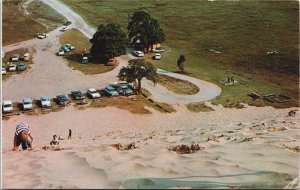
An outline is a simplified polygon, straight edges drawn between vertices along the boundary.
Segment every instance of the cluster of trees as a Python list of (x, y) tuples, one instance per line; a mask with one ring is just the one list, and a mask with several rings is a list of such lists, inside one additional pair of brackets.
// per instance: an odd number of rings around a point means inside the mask
[(102, 59), (107, 61), (108, 59), (125, 54), (126, 48), (130, 45), (135, 48), (142, 50), (150, 48), (151, 49), (153, 44), (161, 43), (161, 42), (165, 41), (165, 33), (161, 27), (157, 19), (152, 18), (147, 12), (143, 11), (137, 11), (129, 18), (128, 27), (128, 37), (118, 24), (109, 24), (105, 25), (101, 24), (98, 28), (92, 39), (90, 39), (92, 46), (90, 52), (93, 57)]

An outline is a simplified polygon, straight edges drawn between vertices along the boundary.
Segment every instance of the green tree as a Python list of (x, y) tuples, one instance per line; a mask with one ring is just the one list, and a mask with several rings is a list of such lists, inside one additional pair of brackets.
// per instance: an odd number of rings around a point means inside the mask
[(128, 65), (127, 67), (123, 67), (120, 69), (118, 77), (120, 80), (124, 80), (128, 82), (137, 82), (138, 86), (139, 87), (137, 89), (139, 93), (141, 89), (141, 81), (144, 77), (149, 80), (151, 80), (155, 85), (157, 82), (157, 70), (151, 63), (147, 62), (143, 59), (134, 59), (130, 60)]
[(180, 55), (179, 59), (177, 61), (177, 65), (182, 72), (184, 72), (184, 68), (185, 56), (184, 55)]
[(126, 48), (128, 45), (128, 41), (125, 33), (124, 33), (119, 25), (112, 23), (105, 25), (101, 24), (98, 28), (92, 39), (90, 39), (91, 44), (92, 42), (92, 48), (91, 46), (90, 52), (92, 56), (98, 59), (103, 59), (106, 61), (111, 58), (126, 54)]
[[(165, 33), (161, 27), (157, 19), (152, 18), (147, 12), (143, 11), (136, 11), (129, 19), (128, 28), (127, 26), (128, 32), (128, 36), (131, 41), (131, 45), (135, 46), (135, 48), (139, 48), (139, 49), (143, 50), (146, 48), (151, 47), (151, 50), (153, 44), (161, 43), (166, 40), (165, 39)], [(138, 40), (140, 42), (137, 44)]]

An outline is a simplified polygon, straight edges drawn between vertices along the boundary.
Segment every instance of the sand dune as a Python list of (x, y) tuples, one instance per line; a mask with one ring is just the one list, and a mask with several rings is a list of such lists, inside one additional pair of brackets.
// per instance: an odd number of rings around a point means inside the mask
[[(258, 108), (250, 107), (241, 110), (218, 108), (209, 114), (203, 113), (194, 114), (183, 109), (175, 113), (169, 114), (164, 114), (151, 110), (153, 113), (149, 115), (136, 115), (126, 111), (115, 108), (87, 109), (83, 111), (68, 107), (61, 111), (38, 116), (31, 116), (19, 115), (3, 122), (3, 188), (143, 188), (225, 188), (236, 187), (259, 188), (283, 188), (299, 174), (299, 117), (286, 117), (289, 109)], [(20, 121), (25, 121), (29, 123), (35, 139), (35, 148), (31, 151), (12, 152), (12, 142), (15, 125)], [(169, 149), (178, 145), (186, 145), (190, 147), (194, 142), (206, 147), (191, 154), (179, 154)], [(70, 140), (62, 140), (58, 146), (49, 146), (53, 134), (67, 135), (68, 128), (72, 128), (75, 136)], [(127, 150), (123, 149), (134, 142), (134, 148)], [(220, 119), (215, 119), (220, 114), (225, 115)], [(178, 120), (182, 113), (186, 113), (183, 118)], [(123, 148), (116, 148), (117, 143)]]

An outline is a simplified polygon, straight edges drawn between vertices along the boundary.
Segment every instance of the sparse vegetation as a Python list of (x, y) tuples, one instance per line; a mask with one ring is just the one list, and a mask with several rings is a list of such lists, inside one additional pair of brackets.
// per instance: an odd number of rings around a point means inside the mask
[(169, 90), (175, 93), (180, 94), (189, 95), (193, 95), (199, 92), (199, 88), (195, 85), (194, 84), (187, 81), (182, 80), (165, 75), (158, 75), (157, 78), (157, 82), (165, 87)]
[(207, 112), (214, 111), (214, 109), (208, 106), (207, 106), (202, 102), (198, 102), (196, 103), (191, 103), (187, 105), (186, 105), (188, 109), (189, 110), (193, 112)]

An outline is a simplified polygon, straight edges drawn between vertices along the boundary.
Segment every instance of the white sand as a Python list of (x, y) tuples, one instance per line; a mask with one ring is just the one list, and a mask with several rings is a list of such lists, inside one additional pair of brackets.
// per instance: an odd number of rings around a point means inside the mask
[[(217, 111), (206, 113), (191, 113), (183, 107), (177, 107), (178, 112), (170, 114), (162, 114), (151, 109), (152, 114), (144, 115), (139, 115), (115, 108), (89, 108), (81, 111), (72, 106), (66, 108), (62, 111), (36, 116), (19, 115), (3, 122), (3, 188), (136, 188), (140, 187), (155, 188), (175, 188), (179, 187), (192, 188), (223, 188), (233, 186), (237, 187), (268, 188), (282, 188), (299, 174), (299, 152), (295, 152), (288, 148), (299, 146), (299, 117), (285, 117), (290, 109), (282, 109), (249, 107), (244, 109), (226, 109), (214, 106)], [(34, 151), (21, 151), (17, 153), (11, 151), (15, 126), (20, 121), (29, 122), (34, 139)], [(168, 148), (182, 144), (191, 145), (192, 141), (204, 145), (206, 149), (190, 154), (180, 155), (174, 152), (169, 151)], [(58, 147), (66, 149), (61, 151), (43, 150), (43, 146), (48, 145), (54, 133), (67, 137), (69, 127), (73, 130), (73, 140), (63, 140)], [(124, 145), (136, 142), (137, 149), (121, 151), (109, 145), (120, 143)]]

